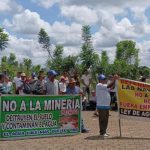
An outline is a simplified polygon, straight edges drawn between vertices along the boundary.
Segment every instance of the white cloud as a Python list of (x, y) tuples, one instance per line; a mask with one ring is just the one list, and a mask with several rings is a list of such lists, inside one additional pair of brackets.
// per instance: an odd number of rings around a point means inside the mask
[(107, 48), (112, 47), (116, 45), (118, 41), (128, 39), (133, 39), (137, 37), (137, 34), (135, 33), (135, 29), (133, 25), (131, 23), (127, 18), (122, 19), (120, 22), (116, 22), (114, 19), (110, 19), (110, 20), (105, 22), (105, 19), (107, 20), (107, 16), (104, 20), (100, 21), (102, 22), (102, 25), (99, 31), (94, 34), (93, 37), (94, 38), (93, 41), (96, 48), (100, 48), (103, 47)]
[(54, 39), (55, 44), (63, 44), (65, 46), (77, 46), (81, 44), (81, 25), (80, 25), (76, 23), (72, 23), (70, 26), (65, 24), (65, 23), (56, 22), (51, 26), (51, 30), (52, 32), (48, 34), (52, 37), (53, 41)]
[(15, 2), (14, 0), (0, 0), (0, 12), (6, 13), (4, 12), (13, 14), (16, 13), (21, 12), (23, 9), (23, 7)]
[[(16, 55), (17, 59), (19, 62), (23, 62), (24, 57), (25, 58), (27, 58), (31, 59), (34, 65), (38, 65), (39, 64), (43, 66), (44, 65), (45, 65), (47, 58), (48, 58), (47, 53), (48, 52), (44, 51), (43, 50), (37, 40), (38, 39), (28, 39), (18, 38), (15, 36), (9, 35), (9, 44), (7, 48), (3, 51), (2, 52), (1, 57), (4, 56), (9, 56), (10, 53), (14, 53)], [(67, 47), (64, 47), (64, 54), (65, 56), (72, 55), (77, 55), (79, 53), (80, 49), (80, 47), (69, 46), (65, 46)], [(53, 44), (52, 47), (53, 50), (55, 48)]]
[(69, 56), (67, 55), (75, 56), (79, 54), (81, 50), (80, 46), (75, 47), (73, 46), (66, 46), (68, 47), (64, 47), (64, 56)]
[(137, 49), (138, 47), (140, 51), (139, 52), (139, 57), (141, 61), (140, 60), (140, 65), (147, 66), (149, 66), (150, 68), (150, 60), (149, 62), (150, 58), (150, 41), (145, 41), (141, 43), (137, 43)]
[[(51, 38), (52, 44), (63, 44), (65, 47), (65, 55), (70, 54), (75, 54), (79, 53), (82, 40), (81, 39), (81, 29), (83, 24), (88, 24), (93, 25), (98, 27), (97, 31), (93, 35), (93, 42), (94, 48), (100, 52), (102, 49), (107, 50), (111, 60), (113, 60), (115, 53), (115, 46), (118, 41), (128, 39), (132, 39), (136, 41), (142, 40), (143, 41), (144, 37), (150, 37), (150, 25), (148, 19), (145, 15), (146, 8), (150, 6), (150, 0), (135, 0), (137, 1), (129, 0), (114, 0), (92, 0), (41, 0), (30, 0), (46, 9), (51, 7), (57, 3), (60, 8), (60, 15), (65, 17), (64, 22), (60, 22), (56, 19), (54, 22), (50, 23), (42, 19), (38, 13), (28, 9), (24, 10), (22, 6), (19, 5), (14, 1), (7, 0), (5, 1), (0, 0), (0, 11), (2, 12), (6, 11), (11, 12), (15, 5), (18, 6), (14, 10), (20, 13), (15, 13), (11, 20), (5, 19), (3, 23), (7, 29), (18, 35), (19, 33), (19, 37), (26, 35), (29, 39), (18, 39), (13, 37), (12, 39), (11, 50), (14, 46), (15, 51), (20, 49), (18, 55), (21, 59), (24, 55), (25, 56), (32, 58), (35, 60), (41, 55), (44, 57), (40, 52), (34, 53), (32, 52), (38, 48), (34, 45), (38, 44), (35, 39), (40, 29), (40, 28), (44, 28)], [(141, 64), (149, 65), (150, 54), (149, 47), (149, 40), (142, 42), (139, 42), (138, 45), (141, 50), (140, 52)], [(116, 15), (120, 17), (119, 22), (115, 17)], [(131, 13), (126, 11), (127, 9), (131, 10)], [(66, 19), (68, 19), (69, 23), (65, 22)], [(20, 12), (18, 7), (22, 8)], [(14, 2), (13, 6), (10, 2)], [(21, 53), (21, 50), (26, 51)], [(40, 62), (39, 60), (34, 62)], [(17, 47), (13, 45), (19, 46)]]
[[(70, 46), (80, 44), (81, 38), (81, 25), (76, 23), (72, 23), (71, 25), (68, 25), (64, 22), (59, 22), (57, 21), (52, 24), (52, 25), (45, 21), (41, 19), (39, 14), (35, 12), (31, 12), (32, 11), (28, 10), (28, 9), (19, 14), (16, 14), (13, 18), (11, 22), (10, 21), (6, 19), (4, 20), (3, 25), (11, 30), (20, 34), (24, 34), (30, 36), (28, 35), (33, 35), (33, 37), (37, 36), (39, 31), (40, 31), (40, 28), (44, 28), (51, 38), (52, 42), (54, 42), (54, 44), (61, 44)], [(25, 19), (22, 19), (23, 18)]]
[(133, 39), (137, 37), (137, 34), (135, 32), (135, 26), (131, 24), (131, 23), (127, 18), (123, 18), (121, 21), (116, 24), (116, 28), (114, 29), (114, 33), (115, 32), (119, 35), (121, 39)]
[(6, 11), (10, 10), (10, 8), (5, 1), (0, 1), (0, 11)]
[(51, 7), (56, 3), (61, 2), (61, 0), (31, 0), (32, 2), (37, 3), (39, 3), (37, 4), (45, 8), (50, 8)]
[(48, 23), (41, 19), (39, 14), (35, 12), (31, 12), (31, 11), (27, 9), (25, 10), (21, 13), (17, 14), (13, 16), (12, 22), (8, 21), (10, 20), (5, 19), (3, 23), (4, 26), (7, 27), (11, 27), (12, 30), (19, 33), (26, 34), (37, 34), (39, 31), (41, 27), (43, 27), (47, 29), (48, 27), (49, 29), (49, 23)]
[(0, 57), (7, 55), (5, 56), (9, 56), (10, 53), (14, 53), (19, 61), (19, 62), (23, 62), (24, 57), (25, 58), (29, 58), (32, 59), (33, 64), (44, 64), (46, 61), (47, 57), (47, 53), (43, 51), (37, 41), (38, 40), (32, 40), (34, 39), (28, 40), (30, 39), (16, 38), (15, 36), (9, 35), (9, 44), (7, 48), (2, 52), (2, 56)]
[(96, 11), (89, 8), (85, 6), (80, 6), (82, 7), (73, 5), (69, 7), (67, 6), (62, 6), (61, 9), (61, 14), (64, 16), (72, 18), (72, 19), (77, 21), (78, 22), (82, 24), (87, 24), (91, 25), (97, 23), (98, 19), (98, 17)]

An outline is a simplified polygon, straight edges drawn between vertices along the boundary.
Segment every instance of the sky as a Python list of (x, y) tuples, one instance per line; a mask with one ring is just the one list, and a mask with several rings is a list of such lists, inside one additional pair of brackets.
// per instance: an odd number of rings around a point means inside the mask
[(17, 57), (20, 62), (25, 58), (29, 58), (33, 60), (33, 64), (39, 64), (44, 65), (47, 59), (47, 53), (41, 49), (41, 47), (38, 43), (38, 35), (40, 28), (44, 28), (50, 37), (53, 50), (56, 44), (60, 44), (64, 45), (64, 55), (74, 55), (78, 54), (81, 50), (82, 40), (81, 34), (81, 30), (83, 25), (90, 25), (91, 29), (93, 45), (97, 53), (101, 54), (101, 50), (106, 50), (110, 59), (112, 63), (115, 57), (116, 47), (117, 42), (124, 40), (132, 40), (136, 42), (136, 46), (139, 50), (140, 65), (142, 65), (150, 67), (150, 0), (91, 0), (0, 0), (0, 26), (4, 28), (6, 33), (9, 34), (9, 44), (5, 51), (3, 51), (1, 57), (10, 53), (15, 53)]

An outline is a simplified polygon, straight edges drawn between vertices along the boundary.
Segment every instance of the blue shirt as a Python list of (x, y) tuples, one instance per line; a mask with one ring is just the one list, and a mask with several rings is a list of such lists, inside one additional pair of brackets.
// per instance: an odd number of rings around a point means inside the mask
[(73, 88), (68, 87), (66, 93), (69, 94), (80, 94), (80, 88), (76, 86)]

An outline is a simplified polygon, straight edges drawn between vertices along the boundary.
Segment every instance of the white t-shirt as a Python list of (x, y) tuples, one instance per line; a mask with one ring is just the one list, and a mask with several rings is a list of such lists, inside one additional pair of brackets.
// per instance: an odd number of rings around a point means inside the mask
[[(86, 75), (84, 73), (84, 76), (83, 74), (81, 78), (87, 86), (89, 86), (91, 78), (91, 75), (90, 74)], [(83, 86), (85, 86), (84, 84)]]
[(60, 92), (64, 92), (65, 94), (66, 90), (66, 84), (61, 82), (59, 82), (59, 88)]
[(111, 99), (110, 95), (109, 90), (107, 87), (107, 84), (98, 83), (96, 86), (96, 96), (97, 108), (104, 109), (109, 109), (110, 107), (110, 103)]
[(21, 78), (15, 77), (14, 76), (13, 83), (15, 83), (16, 87), (17, 88), (21, 86), (22, 85)]

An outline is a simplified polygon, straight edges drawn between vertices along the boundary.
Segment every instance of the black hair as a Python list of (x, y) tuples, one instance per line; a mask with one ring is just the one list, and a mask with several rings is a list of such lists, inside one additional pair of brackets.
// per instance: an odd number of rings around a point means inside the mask
[(142, 82), (146, 82), (146, 77), (143, 76), (140, 80)]
[(0, 80), (6, 76), (2, 73), (0, 73)]

